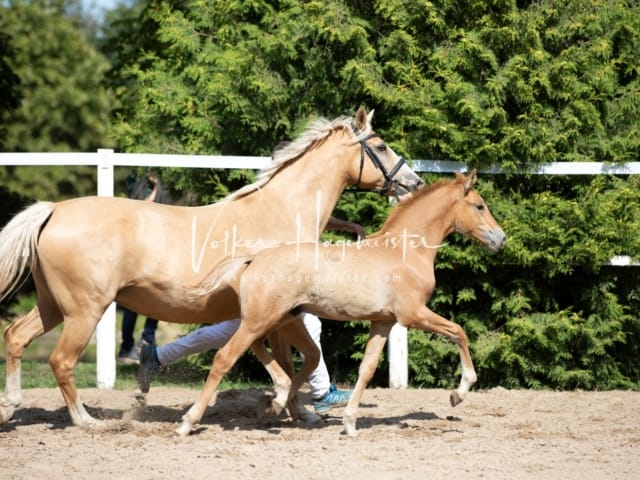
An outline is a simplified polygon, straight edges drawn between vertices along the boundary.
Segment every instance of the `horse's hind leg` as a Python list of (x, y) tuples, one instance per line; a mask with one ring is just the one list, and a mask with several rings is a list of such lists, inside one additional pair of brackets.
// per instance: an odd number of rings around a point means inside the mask
[[(267, 337), (273, 356), (278, 366), (282, 369), (286, 376), (286, 383), (283, 383), (282, 386), (276, 384), (273, 373), (267, 368), (272, 378), (276, 392), (276, 396), (274, 410), (278, 408), (281, 400), (286, 401), (289, 396), (289, 392), (291, 388), (291, 379), (294, 375), (293, 359), (290, 344), (280, 335), (279, 330), (270, 333)], [(293, 404), (296, 402), (289, 402), (288, 406), (290, 414), (295, 418), (298, 406)], [(252, 348), (254, 352), (259, 359), (257, 348)], [(262, 362), (266, 367), (266, 363)], [(263, 343), (262, 348), (265, 348)]]
[[(254, 342), (251, 347), (252, 351), (263, 365), (271, 377), (276, 396), (271, 401), (271, 408), (277, 416), (285, 409), (291, 386), (291, 379), (290, 377), (267, 350), (263, 339), (259, 339)], [(266, 412), (258, 412), (259, 419)], [(270, 409), (265, 405), (267, 411)]]
[[(311, 337), (301, 317), (298, 317), (278, 330), (278, 334), (285, 340), (296, 347), (300, 351), (304, 357), (304, 363), (297, 374), (292, 375), (293, 369), (293, 361), (289, 360), (290, 375), (292, 376), (292, 383), (287, 406), (291, 415), (295, 419), (301, 419), (308, 424), (315, 423), (321, 419), (319, 416), (306, 410), (301, 401), (298, 394), (299, 389), (318, 365), (321, 355), (319, 348)], [(285, 351), (288, 351), (290, 356), (290, 348), (288, 344)]]
[[(252, 349), (269, 373), (272, 379), (277, 396), (271, 401), (271, 406), (275, 413), (279, 414), (286, 405), (291, 415), (294, 420), (301, 419), (307, 423), (314, 423), (320, 420), (320, 417), (306, 410), (299, 399), (298, 390), (311, 373), (317, 366), (320, 359), (320, 352), (317, 346), (310, 336), (301, 317), (290, 319), (284, 318), (281, 322), (290, 322), (268, 336), (269, 343), (273, 351), (278, 353), (280, 360), (276, 361), (267, 351), (262, 340), (254, 342)], [(294, 375), (290, 344), (295, 345), (305, 356), (305, 362), (300, 372)]]
[(24, 350), (34, 340), (60, 323), (62, 317), (48, 314), (46, 324), (42, 319), (39, 308), (36, 306), (25, 315), (13, 323), (6, 329), (4, 334), (6, 355), (6, 381), (4, 394), (0, 398), (0, 424), (8, 422), (12, 417), (21, 401), (21, 361)]
[(86, 347), (89, 342), (97, 324), (100, 314), (93, 315), (89, 312), (78, 311), (74, 316), (65, 316), (63, 329), (56, 346), (49, 358), (49, 362), (66, 404), (73, 424), (82, 427), (101, 424), (100, 422), (89, 415), (79, 398), (73, 376), (73, 372), (81, 353)]
[(369, 338), (367, 342), (363, 358), (360, 365), (358, 379), (343, 414), (343, 423), (345, 435), (356, 436), (356, 423), (357, 415), (361, 398), (366, 388), (374, 374), (381, 354), (388, 337), (389, 333), (395, 322), (372, 322), (371, 325)]

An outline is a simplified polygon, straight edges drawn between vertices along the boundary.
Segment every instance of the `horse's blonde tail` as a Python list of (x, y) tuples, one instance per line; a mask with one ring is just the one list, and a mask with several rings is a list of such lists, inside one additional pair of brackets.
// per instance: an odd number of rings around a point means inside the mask
[(54, 210), (54, 204), (50, 202), (37, 202), (13, 217), (0, 233), (0, 301), (7, 297), (17, 286), (23, 273), (30, 261), (32, 270), (37, 266), (37, 244), (40, 231), (42, 227)]
[(202, 297), (215, 293), (224, 288), (230, 286), (239, 273), (245, 269), (253, 260), (253, 256), (239, 257), (226, 259), (222, 261), (215, 266), (197, 287), (187, 287), (187, 296), (192, 301), (196, 301)]

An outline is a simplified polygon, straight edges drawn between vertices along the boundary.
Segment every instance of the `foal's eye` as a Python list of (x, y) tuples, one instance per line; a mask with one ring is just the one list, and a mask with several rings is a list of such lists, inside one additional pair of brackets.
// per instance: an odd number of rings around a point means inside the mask
[(476, 205), (476, 209), (479, 213), (480, 212), (484, 211), (485, 207), (484, 204), (478, 204)]

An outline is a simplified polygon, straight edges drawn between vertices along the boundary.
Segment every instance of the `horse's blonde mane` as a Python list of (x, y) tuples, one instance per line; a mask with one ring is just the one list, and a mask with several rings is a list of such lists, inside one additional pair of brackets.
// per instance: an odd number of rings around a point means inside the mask
[[(256, 181), (239, 189), (225, 198), (226, 201), (232, 201), (258, 190), (269, 182), (270, 179), (282, 168), (290, 162), (299, 158), (310, 148), (314, 145), (325, 140), (334, 130), (341, 129), (350, 129), (353, 121), (351, 117), (342, 116), (330, 121), (324, 118), (320, 118), (312, 122), (302, 134), (298, 138), (273, 152), (271, 165), (260, 172)], [(354, 142), (358, 141), (365, 136), (371, 133), (371, 126), (369, 123), (364, 130), (354, 137)]]

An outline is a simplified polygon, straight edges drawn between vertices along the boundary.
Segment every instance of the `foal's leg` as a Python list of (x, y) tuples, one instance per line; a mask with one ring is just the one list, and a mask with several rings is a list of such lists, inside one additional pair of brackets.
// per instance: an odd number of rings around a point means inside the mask
[(450, 394), (450, 402), (452, 406), (456, 406), (463, 401), (471, 387), (476, 382), (477, 377), (468, 347), (468, 340), (466, 334), (460, 325), (450, 321), (432, 311), (425, 306), (421, 306), (415, 314), (398, 316), (398, 322), (409, 328), (418, 328), (430, 332), (442, 334), (450, 339), (458, 346), (462, 369), (461, 381), (459, 387)]
[(291, 386), (291, 378), (282, 368), (274, 358), (270, 355), (265, 346), (263, 339), (259, 339), (252, 344), (251, 349), (270, 375), (276, 395), (271, 402), (271, 407), (277, 416), (285, 409)]
[[(283, 368), (289, 379), (294, 378), (295, 374), (293, 367), (293, 358), (291, 354), (291, 345), (294, 344), (302, 353), (306, 349), (304, 370), (300, 372), (301, 386), (317, 366), (320, 359), (320, 352), (315, 345), (311, 346), (306, 346), (304, 338), (309, 336), (301, 316), (299, 318), (276, 331), (269, 334), (268, 338), (270, 347), (279, 366)], [(298, 393), (299, 387), (290, 387), (287, 404), (287, 408), (291, 417), (295, 420), (301, 419), (307, 424), (315, 423), (321, 420), (319, 416), (307, 410), (303, 404)], [(274, 405), (275, 399), (271, 407), (277, 412), (279, 405)], [(309, 337), (312, 343), (314, 341)]]
[[(277, 402), (284, 401), (289, 397), (289, 392), (291, 389), (291, 379), (294, 375), (293, 359), (290, 345), (279, 332), (279, 330), (270, 333), (267, 337), (272, 354), (275, 359), (276, 363), (287, 377), (286, 384), (286, 389), (279, 390), (271, 373), (276, 393)], [(290, 402), (287, 406), (290, 414), (295, 420), (298, 411), (299, 403), (296, 396), (295, 402)], [(272, 403), (272, 407), (276, 410), (279, 406)], [(264, 344), (261, 346), (264, 348)]]
[[(317, 422), (322, 418), (314, 413), (307, 411), (300, 400), (298, 393), (299, 389), (318, 365), (321, 357), (321, 353), (317, 345), (310, 336), (308, 331), (301, 316), (298, 316), (277, 331), (286, 340), (297, 348), (303, 355), (305, 360), (300, 370), (293, 378), (287, 406), (291, 415), (295, 419), (302, 419), (305, 423), (309, 424)], [(287, 349), (290, 355), (290, 348), (287, 344)], [(291, 371), (293, 371), (293, 365), (291, 360)], [(287, 321), (286, 316), (284, 321)]]
[(209, 403), (215, 402), (216, 394), (216, 390), (222, 378), (236, 362), (241, 355), (257, 340), (263, 338), (268, 328), (262, 329), (249, 327), (247, 323), (243, 319), (238, 329), (231, 338), (222, 348), (218, 350), (214, 358), (212, 366), (202, 391), (198, 399), (182, 417), (182, 424), (176, 429), (176, 433), (181, 436), (186, 436), (201, 419)]
[(356, 436), (356, 423), (358, 410), (361, 398), (366, 388), (374, 374), (383, 348), (386, 343), (389, 333), (395, 322), (381, 322), (371, 322), (370, 334), (366, 346), (363, 358), (359, 368), (359, 373), (357, 381), (343, 415), (343, 423), (345, 435)]
[(21, 359), (24, 351), (31, 342), (60, 323), (62, 316), (47, 316), (52, 320), (45, 324), (42, 319), (37, 305), (25, 315), (13, 323), (6, 329), (4, 334), (6, 354), (6, 382), (4, 394), (0, 398), (0, 424), (5, 423), (11, 419), (17, 406), (21, 403)]

